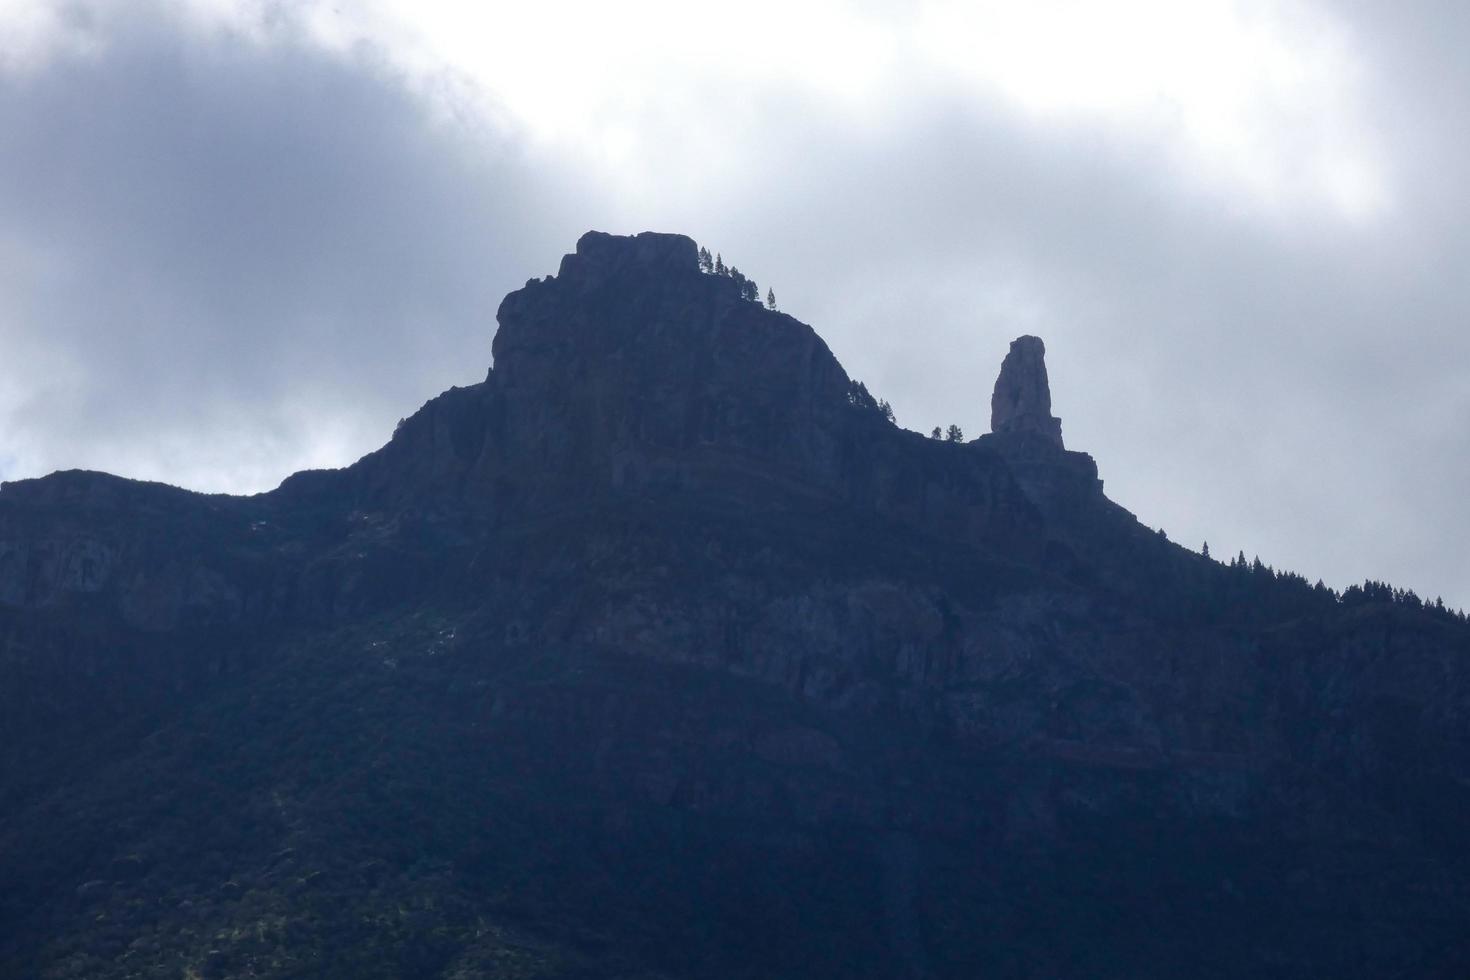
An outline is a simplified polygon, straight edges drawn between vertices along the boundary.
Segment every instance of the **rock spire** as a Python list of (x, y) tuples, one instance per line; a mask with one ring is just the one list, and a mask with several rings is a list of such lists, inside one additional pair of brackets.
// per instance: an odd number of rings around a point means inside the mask
[(1027, 335), (1013, 341), (1003, 362), (994, 389), (991, 402), (991, 430), (999, 434), (1019, 434), (1039, 437), (1059, 449), (1063, 447), (1060, 420), (1051, 415), (1051, 403), (1048, 378), (1044, 360), (1045, 346), (1041, 338)]

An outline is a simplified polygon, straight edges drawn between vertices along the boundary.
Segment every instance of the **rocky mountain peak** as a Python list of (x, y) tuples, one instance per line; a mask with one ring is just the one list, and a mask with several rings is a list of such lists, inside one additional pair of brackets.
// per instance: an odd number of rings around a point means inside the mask
[(582, 486), (676, 471), (686, 481), (698, 461), (730, 452), (806, 469), (812, 459), (831, 456), (831, 430), (847, 408), (848, 377), (819, 337), (805, 324), (744, 298), (735, 278), (701, 271), (695, 242), (683, 235), (646, 233), (625, 237), (589, 231), (562, 260), (557, 277), (533, 281), (506, 297), (500, 307), (487, 394), (499, 416), (493, 452), (517, 478), (533, 472), (549, 479), (571, 478)]
[(1051, 399), (1045, 361), (1045, 345), (1039, 337), (1025, 335), (1013, 341), (1003, 363), (992, 394), (991, 428), (994, 433), (1036, 436), (1059, 449), (1063, 448), (1060, 420), (1051, 415)]
[(589, 276), (613, 275), (633, 269), (651, 272), (698, 272), (698, 248), (691, 238), (678, 234), (646, 232), (631, 236), (620, 236), (594, 230), (586, 233), (578, 241), (574, 252), (563, 257), (557, 278), (574, 281)]
[(1024, 473), (1002, 456), (1013, 448), (978, 443), (961, 452), (893, 425), (854, 382), (811, 326), (751, 299), (747, 280), (701, 268), (696, 243), (682, 235), (646, 233), (628, 237), (589, 231), (562, 260), (557, 276), (533, 279), (506, 297), (498, 309), (493, 368), (483, 383), (443, 394), (402, 424), (389, 445), (341, 475), (288, 481), (287, 491), (350, 498), (365, 508), (417, 507), (430, 500), (468, 505), (495, 522), (512, 522), (597, 501), (658, 498), (740, 514), (822, 504), (893, 520), (904, 527), (966, 539), (1025, 563), (1040, 563), (1046, 539), (1035, 486), (1079, 483), (1085, 496), (1098, 496), (1095, 466), (1079, 456), (1080, 476)]

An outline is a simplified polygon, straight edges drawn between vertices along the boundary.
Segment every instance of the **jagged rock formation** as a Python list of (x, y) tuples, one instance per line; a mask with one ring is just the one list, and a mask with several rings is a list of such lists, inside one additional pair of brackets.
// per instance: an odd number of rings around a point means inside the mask
[(1461, 831), (1470, 812), (1470, 631), (1461, 620), (1389, 601), (1348, 604), (1289, 577), (1225, 567), (1166, 542), (1104, 496), (1093, 459), (1061, 448), (1037, 341), (1018, 340), (1001, 373), (997, 432), (961, 445), (900, 430), (851, 397), (852, 381), (809, 326), (741, 299), (732, 279), (701, 273), (687, 237), (586, 235), (557, 272), (506, 297), (486, 381), (433, 398), (380, 449), (344, 470), (298, 474), (255, 498), (208, 496), (91, 473), (62, 473), (0, 488), (0, 972), (3, 976), (217, 976), (1038, 977), (1463, 975), (1470, 952), (1470, 854)]
[(1040, 338), (1027, 335), (1013, 341), (1004, 360), (992, 394), (991, 429), (993, 433), (1034, 436), (1059, 449), (1063, 447), (1060, 420), (1051, 415), (1051, 396), (1044, 358), (1045, 346)]

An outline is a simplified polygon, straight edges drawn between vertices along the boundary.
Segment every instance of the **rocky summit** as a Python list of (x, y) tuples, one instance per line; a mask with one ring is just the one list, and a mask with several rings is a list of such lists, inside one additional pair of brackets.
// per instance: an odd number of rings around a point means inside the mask
[(709, 269), (688, 237), (588, 233), (557, 271), (505, 297), (486, 380), (432, 398), (378, 450), (343, 470), (304, 472), (255, 497), (206, 495), (84, 471), (4, 484), (0, 502), (0, 976), (33, 978), (936, 977), (1462, 977), (1470, 974), (1470, 629), (1464, 616), (1377, 582), (1339, 593), (1241, 556), (1223, 563), (1175, 545), (1106, 498), (1092, 457), (1063, 448), (1038, 337), (1014, 341), (993, 390), (993, 432), (969, 442), (935, 440), (898, 427), (806, 324), (749, 300), (753, 284)]

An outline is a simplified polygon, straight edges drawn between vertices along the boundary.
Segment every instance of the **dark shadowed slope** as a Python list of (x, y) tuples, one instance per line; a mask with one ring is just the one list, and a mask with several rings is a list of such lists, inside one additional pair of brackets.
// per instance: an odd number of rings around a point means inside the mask
[(734, 279), (702, 273), (687, 237), (586, 235), (558, 272), (505, 298), (487, 380), (433, 398), (379, 450), (343, 471), (301, 473), (256, 498), (206, 496), (84, 472), (4, 485), (0, 503), (0, 977), (1016, 977), (1463, 976), (1470, 967), (1470, 690), (1470, 629), (1462, 619), (1379, 587), (1340, 596), (1262, 567), (1223, 565), (1172, 545), (1105, 498), (1091, 457), (1063, 449), (1038, 339), (1016, 341), (992, 400), (996, 432), (966, 444), (936, 441), (892, 426), (808, 326), (746, 300)]

